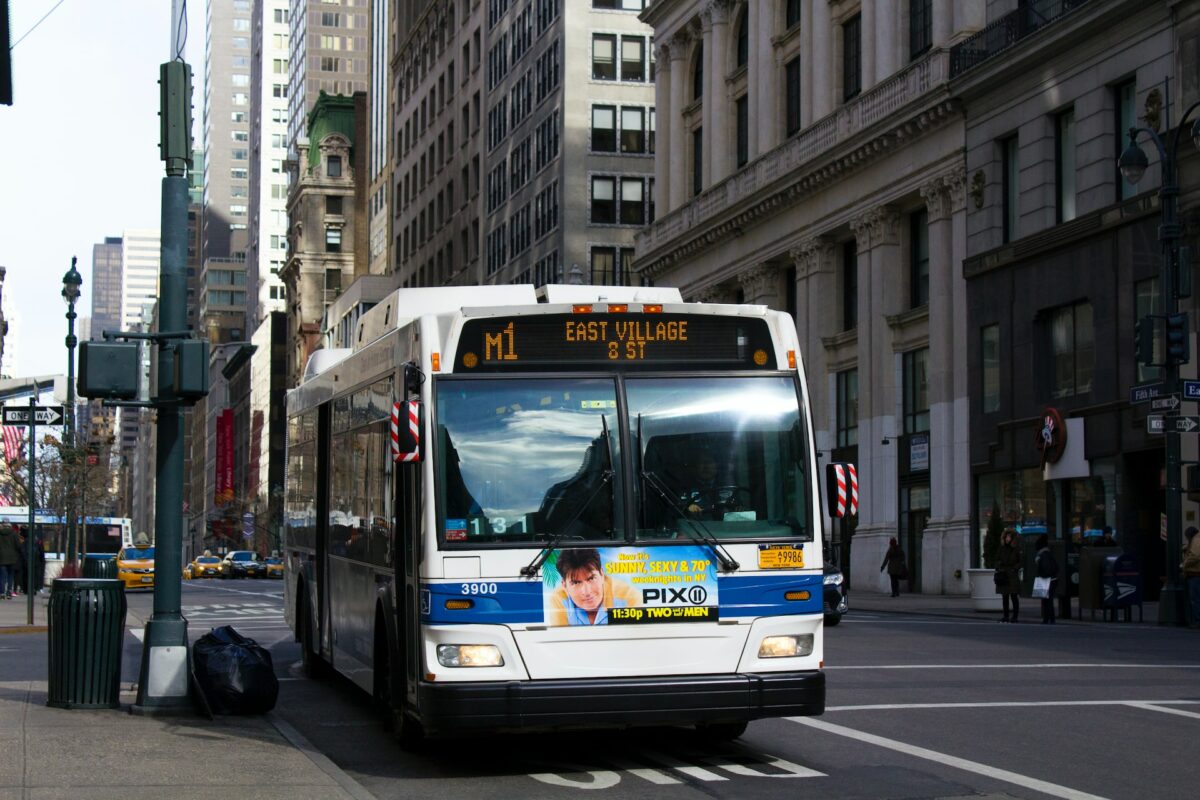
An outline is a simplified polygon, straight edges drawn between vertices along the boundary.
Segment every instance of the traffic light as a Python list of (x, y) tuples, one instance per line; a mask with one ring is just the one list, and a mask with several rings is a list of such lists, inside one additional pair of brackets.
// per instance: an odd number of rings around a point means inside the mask
[(1149, 315), (1135, 321), (1134, 343), (1135, 347), (1135, 360), (1139, 365), (1153, 366), (1155, 362), (1154, 355), (1154, 319)]
[(1167, 316), (1166, 324), (1166, 353), (1168, 362), (1176, 365), (1189, 363), (1190, 357), (1190, 351), (1188, 315), (1185, 311)]

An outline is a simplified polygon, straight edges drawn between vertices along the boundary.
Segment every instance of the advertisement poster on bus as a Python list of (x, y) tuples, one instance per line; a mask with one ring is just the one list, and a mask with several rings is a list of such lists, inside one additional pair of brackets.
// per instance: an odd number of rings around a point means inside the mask
[(716, 621), (718, 617), (718, 586), (716, 569), (708, 549), (694, 546), (673, 547), (567, 548), (556, 551), (543, 567), (543, 600), (545, 621), (550, 626), (639, 624)]

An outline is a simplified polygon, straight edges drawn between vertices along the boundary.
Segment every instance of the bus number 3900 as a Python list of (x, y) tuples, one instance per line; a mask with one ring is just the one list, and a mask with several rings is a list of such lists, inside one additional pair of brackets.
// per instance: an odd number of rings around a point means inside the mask
[(461, 586), (461, 591), (463, 595), (494, 595), (498, 593), (498, 588), (496, 583), (463, 583)]

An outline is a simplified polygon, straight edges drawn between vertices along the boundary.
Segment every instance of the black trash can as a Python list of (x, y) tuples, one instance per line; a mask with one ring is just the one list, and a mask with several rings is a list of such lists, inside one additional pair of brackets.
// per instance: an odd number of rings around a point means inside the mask
[(114, 554), (88, 554), (84, 560), (82, 573), (84, 578), (117, 578), (117, 562)]
[(124, 629), (127, 607), (123, 583), (117, 579), (59, 578), (53, 581), (48, 609), (49, 658), (48, 706), (71, 709), (118, 708)]

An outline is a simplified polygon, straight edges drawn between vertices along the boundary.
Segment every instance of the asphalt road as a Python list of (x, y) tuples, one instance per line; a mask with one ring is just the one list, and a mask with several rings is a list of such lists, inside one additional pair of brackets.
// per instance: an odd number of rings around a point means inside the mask
[[(438, 742), (421, 755), (403, 752), (375, 719), (368, 698), (346, 681), (313, 682), (300, 676), (298, 648), (282, 620), (280, 580), (185, 582), (183, 600), (192, 637), (227, 623), (271, 649), (282, 684), (275, 715), (301, 741), (327, 757), (365, 797), (556, 798), (586, 790), (633, 798), (950, 798), (954, 797), (1195, 798), (1196, 742), (1200, 734), (1200, 632), (1120, 624), (999, 625), (994, 621), (852, 612), (827, 634), (828, 710), (822, 717), (758, 721), (734, 744), (716, 746), (700, 743), (684, 729), (491, 737)], [(151, 596), (130, 595), (131, 610), (149, 617)], [(137, 679), (137, 645), (132, 640), (124, 679)]]

